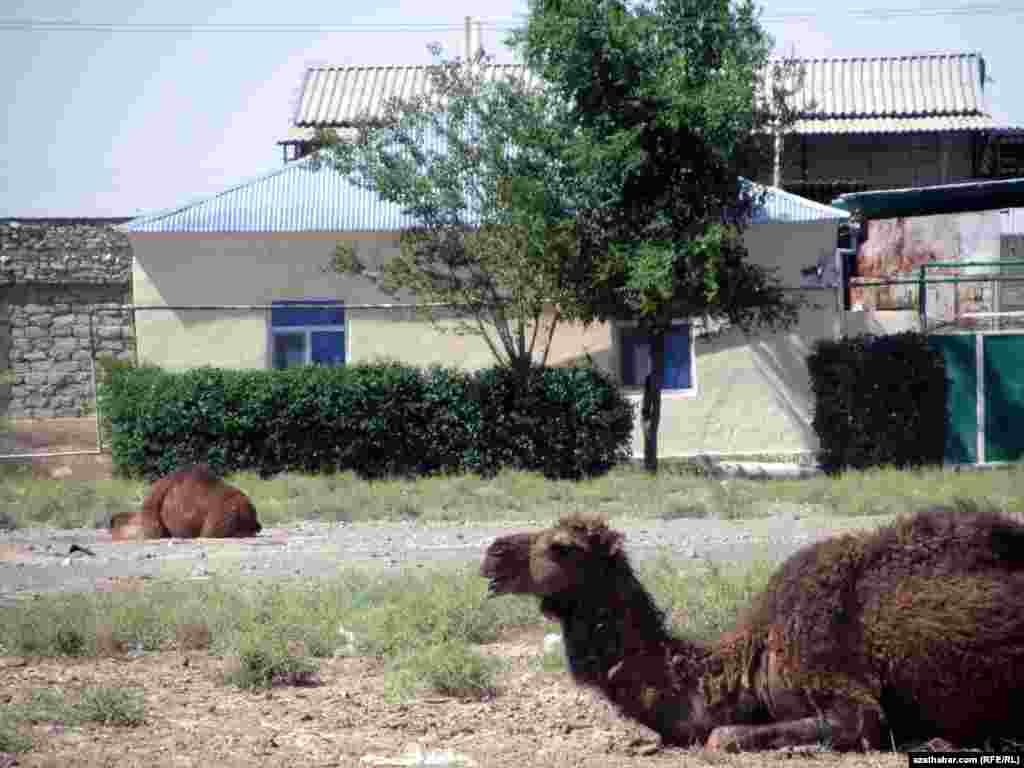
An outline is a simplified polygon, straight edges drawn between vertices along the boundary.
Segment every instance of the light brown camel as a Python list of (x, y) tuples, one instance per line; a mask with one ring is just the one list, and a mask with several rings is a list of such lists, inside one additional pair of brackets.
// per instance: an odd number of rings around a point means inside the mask
[(981, 745), (988, 739), (1024, 736), (1024, 524), (962, 502), (953, 508), (936, 508), (869, 533), (844, 535), (805, 547), (780, 566), (740, 620), (739, 628), (709, 647), (668, 633), (661, 613), (634, 574), (623, 550), (623, 537), (596, 518), (570, 515), (548, 530), (500, 537), (488, 548), (481, 569), (493, 595), (530, 594), (539, 597), (543, 614), (561, 623), (567, 658), (574, 680), (601, 691), (624, 714), (657, 731), (665, 743), (731, 750), (752, 750), (821, 743), (840, 749), (877, 749), (939, 737), (959, 746)]
[(113, 540), (133, 539), (214, 537), (219, 538), (254, 536), (261, 530), (255, 511), (248, 497), (241, 491), (223, 481), (205, 464), (197, 464), (179, 470), (154, 482), (140, 512), (124, 513), (113, 516), (110, 525)]

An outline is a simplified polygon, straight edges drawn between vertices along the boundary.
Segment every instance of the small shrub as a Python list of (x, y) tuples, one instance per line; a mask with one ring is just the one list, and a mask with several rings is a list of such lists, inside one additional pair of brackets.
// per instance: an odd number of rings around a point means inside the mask
[(55, 642), (58, 653), (62, 655), (73, 656), (78, 656), (84, 654), (86, 647), (86, 643), (83, 634), (76, 629), (72, 628), (62, 628), (57, 630), (55, 637)]
[(228, 669), (225, 674), (225, 681), (243, 689), (266, 688), (279, 685), (311, 685), (317, 682), (317, 665), (304, 654), (304, 647), (300, 649), (282, 638), (266, 634), (250, 633), (241, 636), (236, 657), (230, 661)]
[(43, 723), (52, 722), (75, 726), (79, 721), (78, 713), (73, 705), (69, 703), (61, 691), (49, 688), (32, 689), (27, 700), (21, 704), (11, 709), (12, 714), (19, 719), (32, 723)]
[(103, 725), (136, 726), (145, 723), (145, 705), (142, 690), (105, 686), (93, 686), (85, 689), (76, 708), (79, 719), (83, 721), (95, 722)]
[(495, 675), (502, 666), (501, 660), (484, 656), (462, 641), (447, 641), (419, 648), (399, 658), (386, 674), (385, 686), (392, 697), (405, 697), (424, 687), (442, 695), (461, 698), (482, 699), (495, 694)]
[(31, 738), (17, 730), (14, 718), (5, 712), (0, 712), (0, 753), (18, 753), (27, 752), (32, 746), (32, 742)]

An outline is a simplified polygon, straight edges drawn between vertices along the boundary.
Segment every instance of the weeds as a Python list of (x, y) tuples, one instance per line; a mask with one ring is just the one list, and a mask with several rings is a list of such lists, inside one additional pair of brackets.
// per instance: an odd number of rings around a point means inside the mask
[[(385, 575), (347, 569), (328, 581), (181, 583), (154, 581), (141, 592), (42, 596), (37, 600), (0, 608), (0, 646), (15, 654), (100, 656), (121, 654), (125, 648), (209, 650), (231, 657), (224, 676), (225, 682), (245, 689), (316, 683), (317, 659), (349, 650), (352, 632), (356, 652), (378, 657), (384, 662), (385, 684), (391, 694), (400, 698), (425, 688), (454, 696), (479, 699), (493, 691), (498, 667), (472, 649), (475, 644), (491, 642), (518, 628), (546, 626), (533, 598), (525, 597), (486, 600), (486, 583), (470, 568), (441, 567), (427, 571), (416, 569)], [(638, 568), (658, 603), (677, 621), (677, 629), (702, 640), (713, 637), (734, 625), (738, 610), (767, 579), (771, 566), (683, 569), (665, 555)], [(562, 653), (553, 653), (552, 668), (565, 668)]]
[(244, 689), (265, 688), (281, 685), (311, 685), (317, 682), (317, 665), (306, 656), (306, 648), (299, 642), (286, 640), (280, 633), (269, 632), (242, 634), (236, 656), (230, 660), (224, 677), (226, 682)]
[(390, 664), (385, 676), (385, 690), (390, 697), (396, 699), (406, 698), (424, 688), (443, 695), (467, 699), (483, 699), (495, 693), (495, 676), (504, 666), (501, 660), (483, 656), (462, 641), (448, 640), (439, 643), (422, 645), (404, 654)]
[(58, 723), (70, 727), (90, 722), (102, 725), (134, 727), (145, 723), (145, 702), (140, 689), (105, 686), (88, 686), (78, 694), (77, 699), (68, 697), (64, 692), (51, 688), (33, 689), (22, 703), (9, 705), (0, 716), (0, 752), (25, 751), (31, 747), (31, 740), (16, 730), (17, 723)]
[[(239, 473), (226, 479), (250, 495), (264, 528), (306, 520), (359, 522), (372, 520), (459, 521), (494, 522), (554, 519), (567, 510), (583, 509), (610, 517), (746, 519), (773, 514), (780, 505), (797, 505), (815, 513), (845, 516), (880, 515), (908, 512), (961, 497), (987, 501), (1003, 509), (1024, 509), (1024, 463), (985, 472), (951, 472), (937, 468), (908, 471), (880, 469), (795, 480), (767, 480), (739, 477), (720, 479), (710, 474), (667, 467), (654, 478), (631, 466), (618, 467), (606, 475), (577, 482), (547, 480), (533, 473), (505, 471), (488, 480), (472, 475), (365, 481), (350, 473), (316, 476), (287, 474), (263, 480), (254, 473)], [(113, 513), (137, 509), (148, 487), (141, 482), (122, 479), (92, 482), (50, 480), (0, 467), (4, 479), (0, 489), (0, 528), (33, 526), (88, 527), (105, 525)]]
[(140, 690), (103, 686), (95, 686), (84, 689), (77, 707), (77, 716), (83, 721), (95, 722), (102, 725), (133, 726), (142, 725), (145, 721), (145, 706), (142, 694)]
[(31, 738), (20, 732), (16, 726), (15, 718), (6, 711), (0, 712), (0, 753), (19, 753), (28, 751), (32, 745)]

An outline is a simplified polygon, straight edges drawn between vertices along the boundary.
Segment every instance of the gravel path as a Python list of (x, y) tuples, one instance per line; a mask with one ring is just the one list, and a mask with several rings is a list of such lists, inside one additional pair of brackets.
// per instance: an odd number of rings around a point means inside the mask
[[(529, 522), (440, 524), (398, 523), (349, 524), (303, 523), (291, 527), (267, 529), (250, 539), (217, 540), (213, 539), (113, 543), (105, 530), (28, 529), (0, 532), (0, 604), (39, 592), (101, 589), (113, 579), (129, 577), (173, 577), (178, 578), (328, 576), (342, 566), (391, 568), (440, 562), (478, 563), (485, 548), (497, 535), (542, 527), (546, 522)], [(843, 532), (875, 527), (889, 521), (889, 517), (836, 518), (783, 512), (766, 518), (738, 521), (684, 519), (674, 520), (612, 520), (612, 525), (626, 534), (628, 550), (635, 563), (665, 550), (676, 557), (724, 562), (757, 559), (781, 560), (808, 543)]]

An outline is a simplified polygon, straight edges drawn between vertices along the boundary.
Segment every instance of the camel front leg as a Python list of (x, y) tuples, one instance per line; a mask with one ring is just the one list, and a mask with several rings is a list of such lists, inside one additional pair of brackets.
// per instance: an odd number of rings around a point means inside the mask
[(821, 715), (761, 725), (733, 725), (716, 727), (711, 733), (705, 745), (706, 749), (732, 752), (760, 750), (819, 744), (823, 744), (839, 751), (880, 749), (885, 728), (883, 712), (875, 706), (846, 701), (832, 703)]

